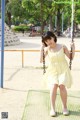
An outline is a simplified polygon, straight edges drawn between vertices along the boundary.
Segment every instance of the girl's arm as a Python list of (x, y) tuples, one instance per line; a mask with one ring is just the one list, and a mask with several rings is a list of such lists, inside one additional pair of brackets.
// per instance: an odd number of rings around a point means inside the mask
[[(64, 47), (64, 52), (69, 59), (71, 59), (71, 53), (65, 45)], [(75, 46), (73, 42), (71, 46), (72, 48), (72, 60), (73, 60), (75, 53)]]
[(44, 50), (44, 55), (46, 58), (48, 51), (47, 53), (47, 48), (46, 50), (44, 45), (41, 46), (40, 55), (40, 63), (44, 62), (43, 61), (43, 52)]

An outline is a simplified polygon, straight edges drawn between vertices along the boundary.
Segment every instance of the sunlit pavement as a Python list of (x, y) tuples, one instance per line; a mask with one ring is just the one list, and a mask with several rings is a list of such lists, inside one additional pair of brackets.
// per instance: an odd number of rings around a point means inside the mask
[[(1, 95), (0, 102), (0, 112), (8, 112), (9, 120), (21, 120), (23, 115), (24, 110), (26, 102), (28, 96), (27, 96), (30, 90), (45, 90), (45, 88), (43, 88), (42, 82), (43, 72), (42, 68), (42, 64), (39, 63), (39, 52), (34, 54), (34, 52), (30, 53), (31, 52), (25, 53), (24, 63), (24, 67), (22, 69), (21, 57), (21, 53), (7, 52), (5, 52), (4, 57), (4, 88), (2, 89), (0, 89), (0, 97)], [(21, 44), (19, 45), (7, 47), (4, 48), (7, 49), (40, 49), (41, 42), (41, 38), (39, 37), (33, 38), (25, 37), (21, 37)], [(76, 53), (75, 57), (72, 63), (72, 69), (73, 83), (72, 87), (68, 90), (68, 92), (73, 91), (80, 91), (80, 86), (79, 82), (80, 74), (80, 64), (79, 60), (80, 56), (80, 53)], [(67, 45), (69, 49), (70, 42), (70, 39), (60, 38), (58, 38), (58, 40), (59, 42)], [(75, 42), (76, 46), (76, 50), (80, 50), (80, 43), (79, 39), (76, 39)], [(50, 113), (46, 112), (47, 115), (45, 116), (49, 116), (49, 114)], [(25, 119), (28, 120), (36, 120), (32, 118), (33, 119)], [(35, 98), (35, 94), (34, 93), (34, 97), (33, 100)], [(41, 111), (43, 110), (41, 109), (40, 109)], [(45, 110), (44, 108), (43, 112)], [(36, 115), (38, 115), (37, 113)], [(77, 118), (76, 120), (78, 120)], [(38, 95), (39, 97), (39, 94)], [(41, 113), (40, 114), (41, 116)]]

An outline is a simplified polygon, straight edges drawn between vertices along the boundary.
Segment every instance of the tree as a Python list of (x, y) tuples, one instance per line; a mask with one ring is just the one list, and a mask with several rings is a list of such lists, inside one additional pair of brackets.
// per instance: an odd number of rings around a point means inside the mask
[(25, 17), (26, 12), (24, 8), (23, 9), (21, 0), (8, 0), (6, 4), (6, 13), (8, 20), (8, 25), (11, 26), (11, 17), (12, 15), (15, 19), (15, 22), (17, 18), (19, 21), (23, 21)]
[[(56, 26), (57, 31), (57, 35), (60, 35), (61, 27), (61, 20), (62, 12), (66, 13), (64, 15), (64, 23), (65, 25), (64, 26), (66, 30), (67, 26), (70, 26), (71, 22), (71, 2), (70, 4), (68, 3), (69, 4), (59, 3), (63, 0), (54, 0), (56, 1), (50, 0), (6, 0), (6, 13), (8, 20), (9, 27), (11, 24), (11, 16), (15, 17), (14, 18), (14, 21), (18, 21), (17, 20), (20, 22), (24, 21), (24, 19), (34, 24), (40, 23), (41, 27), (41, 35), (44, 31), (44, 26), (46, 25), (50, 25), (50, 30), (53, 30), (54, 24), (55, 14), (57, 17), (57, 28)], [(78, 25), (80, 22), (80, 12), (79, 8), (80, 10), (80, 5), (76, 5), (78, 6), (75, 9), (76, 14), (75, 15), (75, 21)], [(64, 0), (69, 2), (71, 0)]]
[[(43, 33), (45, 24), (48, 23), (46, 24), (50, 24), (50, 30), (54, 30), (53, 29), (54, 24), (53, 26), (53, 20), (56, 14), (57, 16), (57, 35), (60, 35), (61, 23), (61, 15), (63, 10), (64, 12), (65, 8), (64, 4), (58, 4), (56, 3), (52, 0), (51, 1), (47, 0), (46, 1), (44, 0), (30, 0), (32, 1), (23, 0), (22, 3), (23, 7), (26, 8), (27, 14), (28, 14), (27, 17), (29, 17), (30, 20), (30, 17), (35, 19), (33, 20), (39, 21), (41, 24), (41, 33)], [(57, 0), (58, 2), (61, 0)]]

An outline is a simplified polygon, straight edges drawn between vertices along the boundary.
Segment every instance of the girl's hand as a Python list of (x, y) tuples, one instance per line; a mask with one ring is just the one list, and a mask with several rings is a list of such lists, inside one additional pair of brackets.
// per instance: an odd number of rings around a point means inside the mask
[(45, 44), (43, 43), (42, 42), (41, 50), (43, 50), (45, 48)]

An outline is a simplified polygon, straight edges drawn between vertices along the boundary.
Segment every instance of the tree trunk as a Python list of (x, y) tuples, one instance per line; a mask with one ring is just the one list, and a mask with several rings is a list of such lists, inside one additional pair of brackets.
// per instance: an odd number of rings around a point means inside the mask
[(11, 27), (11, 13), (7, 11), (8, 23), (9, 27)]
[(49, 30), (52, 31), (53, 31), (52, 19), (52, 16), (50, 16), (50, 26)]
[(43, 13), (43, 0), (41, 0), (41, 35), (43, 35), (44, 30), (44, 26)]
[(61, 18), (60, 9), (58, 9), (57, 14), (57, 35), (60, 36), (60, 22)]

